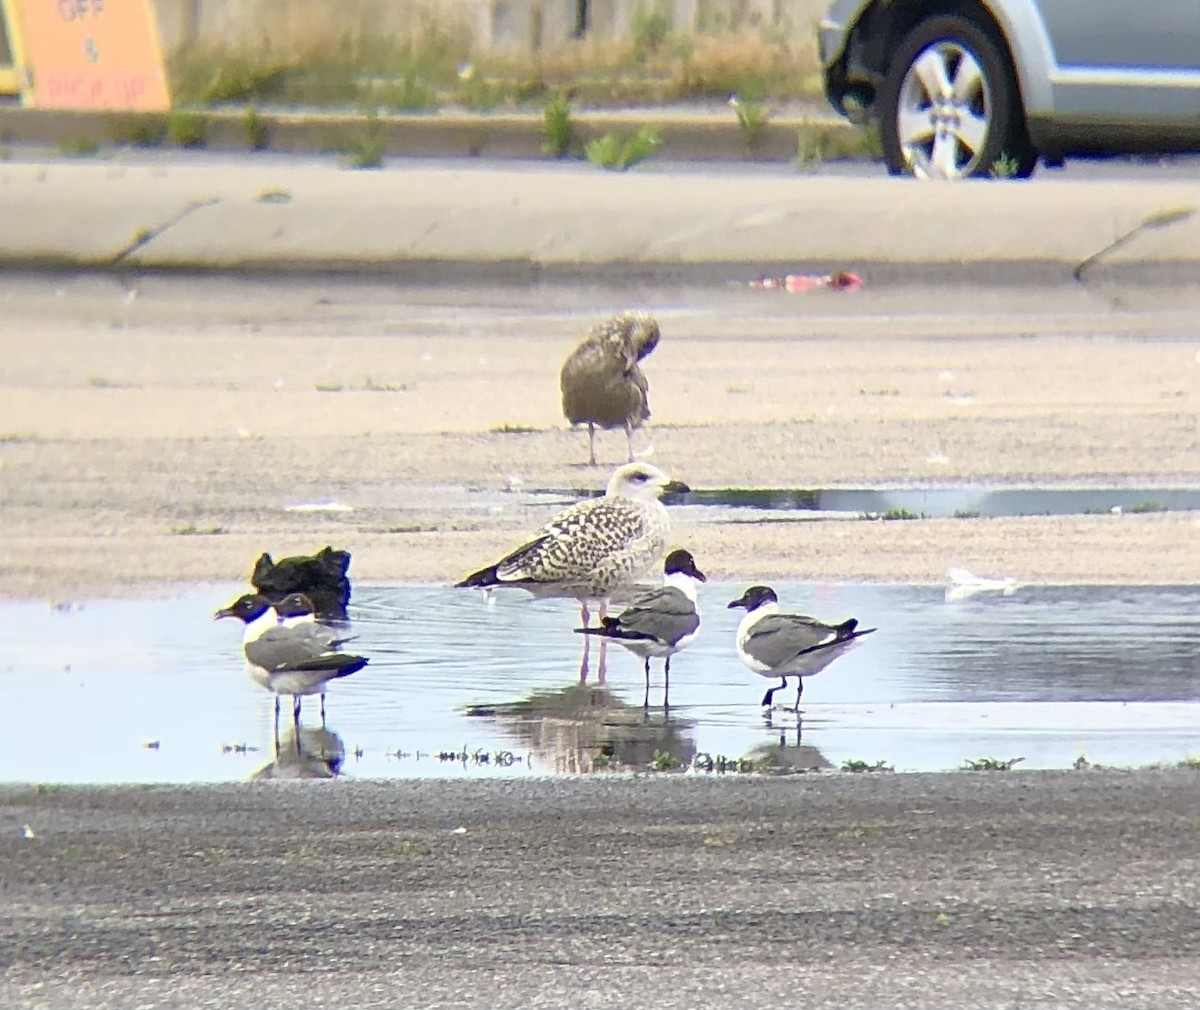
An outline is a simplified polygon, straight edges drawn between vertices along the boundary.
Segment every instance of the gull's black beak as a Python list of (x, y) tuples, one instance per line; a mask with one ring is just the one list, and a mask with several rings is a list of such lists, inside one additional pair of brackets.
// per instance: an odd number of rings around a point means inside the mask
[(697, 568), (693, 568), (692, 577), (703, 583), (707, 581), (707, 577)]
[(691, 489), (688, 485), (681, 481), (675, 480), (671, 480), (664, 485), (662, 490), (664, 494), (683, 494), (690, 493)]
[(731, 602), (727, 605), (727, 609), (744, 608), (746, 605), (746, 600), (744, 595)]
[(236, 616), (234, 609), (230, 607), (219, 609), (214, 615), (214, 620), (219, 619), (232, 617)]

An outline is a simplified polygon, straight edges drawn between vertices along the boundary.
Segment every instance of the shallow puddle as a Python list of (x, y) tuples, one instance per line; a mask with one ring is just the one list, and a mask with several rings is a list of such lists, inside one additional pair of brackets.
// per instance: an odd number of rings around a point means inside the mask
[[(784, 607), (830, 620), (852, 616), (880, 630), (805, 685), (802, 732), (793, 713), (780, 708), (765, 717), (758, 703), (768, 683), (743, 668), (732, 645), (739, 612), (724, 607), (745, 585), (709, 583), (701, 591), (704, 627), (698, 641), (673, 662), (670, 711), (663, 713), (660, 663), (655, 662), (649, 714), (643, 711), (641, 661), (617, 646), (607, 649), (607, 679), (598, 682), (599, 643), (592, 645), (587, 682), (579, 683), (583, 638), (573, 633), (579, 610), (569, 601), (532, 601), (520, 592), (499, 592), (489, 604), (479, 593), (433, 586), (357, 587), (351, 610), (355, 650), (372, 657), (368, 668), (331, 686), (324, 730), (317, 699), (306, 699), (298, 749), (287, 717), (278, 761), (271, 743), (271, 696), (247, 680), (240, 659), (240, 624), (212, 621), (212, 612), (243, 590), (235, 585), (197, 587), (162, 599), (89, 602), (55, 607), (39, 602), (0, 605), (0, 635), (6, 646), (0, 672), (7, 724), (0, 750), (0, 780), (84, 782), (185, 782), (348, 774), (356, 777), (526, 775), (672, 763), (718, 768), (740, 758), (792, 768), (882, 761), (900, 770), (952, 769), (976, 758), (1025, 759), (1020, 767), (1069, 767), (1081, 754), (1094, 764), (1137, 765), (1200, 756), (1200, 628), (1195, 620), (1200, 590), (1151, 587), (1030, 587), (947, 602), (942, 587), (776, 583)], [(776, 696), (790, 704), (795, 688)]]
[[(871, 517), (896, 518), (939, 518), (1002, 517), (1183, 511), (1200, 509), (1200, 487), (1128, 487), (1000, 488), (983, 484), (928, 487), (890, 487), (814, 489), (703, 489), (665, 500), (691, 510), (690, 519), (737, 520), (741, 510), (753, 510), (753, 521), (762, 522), (764, 513), (779, 513), (790, 518)], [(579, 492), (562, 489), (531, 492), (534, 496), (547, 497), (557, 504), (579, 500)]]

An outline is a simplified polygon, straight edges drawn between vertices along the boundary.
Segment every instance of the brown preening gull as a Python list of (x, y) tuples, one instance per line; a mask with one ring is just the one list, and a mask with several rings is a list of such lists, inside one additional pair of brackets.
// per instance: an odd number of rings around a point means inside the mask
[(655, 348), (660, 338), (659, 323), (645, 312), (630, 311), (617, 314), (597, 324), (568, 357), (561, 370), (560, 383), (564, 416), (572, 425), (587, 423), (589, 436), (589, 465), (596, 465), (594, 442), (596, 426), (607, 429), (624, 428), (627, 437), (628, 461), (633, 462), (632, 430), (641, 426), (650, 416), (647, 381), (638, 363)]
[(530, 540), (494, 564), (474, 573), (455, 585), (462, 587), (492, 588), (509, 586), (524, 589), (538, 597), (565, 597), (579, 599), (584, 626), (589, 622), (588, 600), (600, 600), (602, 613), (611, 595), (634, 585), (659, 564), (669, 536), (669, 517), (658, 497), (665, 491), (688, 491), (687, 485), (671, 480), (657, 468), (641, 461), (620, 466), (611, 477), (604, 496), (579, 502), (545, 523)]

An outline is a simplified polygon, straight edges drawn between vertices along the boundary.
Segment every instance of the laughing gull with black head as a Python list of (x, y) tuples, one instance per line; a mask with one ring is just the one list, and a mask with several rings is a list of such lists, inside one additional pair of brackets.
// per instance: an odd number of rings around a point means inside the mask
[[(286, 628), (318, 624), (316, 604), (308, 594), (294, 591), (273, 605), (280, 626)], [(337, 648), (352, 640), (353, 636), (339, 638), (340, 631), (336, 630), (327, 623), (320, 622), (320, 627), (330, 635)], [(326, 720), (326, 693), (323, 689), (320, 693), (320, 713), (323, 726)]]
[(798, 686), (795, 710), (799, 711), (804, 677), (819, 673), (835, 659), (857, 644), (860, 639), (877, 629), (857, 630), (857, 619), (850, 619), (838, 625), (827, 625), (807, 616), (779, 612), (776, 594), (770, 587), (753, 585), (738, 599), (729, 603), (728, 608), (745, 608), (747, 612), (737, 629), (736, 644), (740, 659), (754, 672), (766, 678), (780, 678), (781, 683), (766, 691), (761, 704), (768, 708), (776, 691), (787, 686), (787, 676), (797, 676)]
[(323, 694), (329, 681), (353, 674), (368, 664), (368, 658), (339, 652), (339, 647), (349, 640), (332, 629), (308, 620), (302, 620), (290, 627), (281, 624), (278, 613), (266, 598), (257, 594), (247, 594), (216, 613), (215, 618), (236, 618), (244, 622), (243, 646), (247, 672), (253, 682), (275, 694), (275, 730), (278, 737), (279, 695), (293, 696), (293, 722), (299, 724), (300, 700), (303, 695)]
[(664, 658), (664, 709), (669, 708), (669, 679), (670, 657), (690, 644), (696, 637), (700, 624), (696, 586), (707, 579), (698, 569), (692, 556), (688, 551), (680, 549), (671, 552), (665, 560), (663, 586), (637, 596), (618, 616), (602, 618), (602, 627), (576, 629), (577, 633), (601, 636), (615, 641), (644, 660), (645, 682), (644, 708), (649, 709), (650, 673), (650, 658)]

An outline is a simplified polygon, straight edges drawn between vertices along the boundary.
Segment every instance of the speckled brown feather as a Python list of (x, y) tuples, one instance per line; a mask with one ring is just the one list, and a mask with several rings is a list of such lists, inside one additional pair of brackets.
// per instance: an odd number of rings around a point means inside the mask
[(598, 323), (566, 360), (560, 373), (560, 385), (564, 415), (571, 424), (591, 423), (603, 428), (640, 427), (650, 416), (648, 401), (648, 384), (637, 363), (657, 346), (660, 335), (657, 322), (645, 312), (624, 312)]
[(664, 550), (668, 533), (667, 515), (660, 502), (642, 503), (616, 498), (598, 498), (576, 504), (554, 518), (538, 531), (540, 535), (496, 564), (496, 580), (502, 584), (552, 584), (566, 596), (581, 591), (596, 597), (605, 596), (613, 589), (636, 580), (656, 563)]

